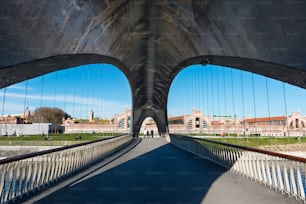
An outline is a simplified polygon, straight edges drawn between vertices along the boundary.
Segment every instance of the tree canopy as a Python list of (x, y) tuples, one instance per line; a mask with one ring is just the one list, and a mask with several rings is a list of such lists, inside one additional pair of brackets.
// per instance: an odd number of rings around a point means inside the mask
[(62, 121), (64, 117), (65, 119), (69, 117), (69, 115), (61, 109), (59, 108), (41, 107), (35, 110), (33, 114), (32, 122), (37, 123), (50, 123), (58, 125), (62, 124)]

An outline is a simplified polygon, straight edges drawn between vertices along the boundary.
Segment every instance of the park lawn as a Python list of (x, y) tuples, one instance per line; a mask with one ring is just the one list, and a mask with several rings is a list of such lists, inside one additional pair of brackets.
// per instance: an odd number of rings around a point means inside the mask
[(229, 138), (223, 137), (225, 138), (219, 137), (221, 138), (209, 138), (209, 140), (217, 141), (226, 143), (238, 145), (242, 146), (253, 147), (257, 147), (269, 145), (280, 145), (293, 144), (306, 143), (306, 137), (300, 137), (300, 141), (299, 139), (298, 141), (296, 137), (271, 137), (257, 137), (237, 138)]
[(16, 146), (14, 145), (27, 146), (62, 146), (75, 144), (100, 139), (107, 137), (120, 135), (120, 133), (103, 133), (99, 134), (85, 133), (77, 133), (73, 134), (49, 134), (48, 136), (38, 135), (30, 135), (18, 137), (14, 136), (1, 136), (0, 139), (0, 145), (2, 146), (11, 145)]

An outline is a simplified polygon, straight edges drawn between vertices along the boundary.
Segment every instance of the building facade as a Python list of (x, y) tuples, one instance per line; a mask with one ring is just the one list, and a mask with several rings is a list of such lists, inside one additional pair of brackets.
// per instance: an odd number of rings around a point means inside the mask
[(116, 113), (113, 118), (108, 120), (103, 123), (94, 120), (94, 113), (92, 110), (89, 114), (89, 117), (87, 121), (83, 123), (78, 123), (74, 120), (71, 118), (67, 118), (67, 119), (63, 121), (63, 125), (65, 128), (65, 133), (93, 133), (91, 132), (100, 133), (105, 133), (105, 132), (109, 133), (114, 132), (125, 133), (129, 133), (130, 128), (131, 124), (131, 110), (126, 108), (123, 113)]
[[(170, 133), (186, 134), (227, 135), (254, 136), (306, 136), (306, 117), (302, 117), (300, 112), (292, 112), (292, 114), (288, 116), (276, 116), (268, 117), (239, 119), (235, 116), (225, 116), (209, 115), (205, 116), (201, 110), (195, 110), (193, 109), (191, 113), (179, 116), (172, 116), (168, 117), (169, 129)], [(93, 133), (91, 132), (103, 133), (108, 132), (129, 133), (131, 126), (131, 110), (126, 108), (123, 113), (116, 113), (112, 119), (104, 119), (104, 122), (94, 120), (94, 114), (91, 110), (89, 114), (89, 118), (81, 123), (71, 118), (64, 119), (62, 126), (58, 126), (56, 127), (50, 124), (24, 124), (26, 120), (22, 117), (10, 116), (0, 117), (1, 135), (45, 134), (52, 133), (56, 130), (61, 132), (70, 133)], [(158, 132), (157, 126), (153, 118), (147, 118), (141, 126), (140, 133), (145, 135), (149, 132), (153, 131), (155, 136)]]
[(285, 136), (289, 135), (294, 136), (305, 136), (306, 130), (305, 126), (306, 122), (306, 116), (302, 117), (300, 113), (301, 112), (292, 112), (292, 114), (288, 116), (279, 116), (259, 118), (245, 118), (247, 119), (240, 121), (243, 126), (247, 135), (262, 135), (281, 136)]
[[(172, 116), (168, 117), (169, 129), (170, 133), (186, 134), (229, 135), (252, 136), (303, 136), (306, 132), (305, 123), (306, 125), (306, 117), (302, 117), (299, 112), (292, 112), (292, 114), (288, 116), (279, 116), (256, 118), (251, 118), (239, 119), (235, 116), (224, 116), (212, 115), (205, 116), (201, 110), (194, 110), (193, 108), (192, 113), (179, 116)], [(131, 114), (131, 110), (125, 109), (123, 113), (119, 113), (115, 114), (113, 119), (110, 120), (109, 124), (96, 124), (92, 123), (82, 124), (75, 124), (72, 119), (68, 119), (64, 122), (65, 132), (69, 133), (76, 132), (124, 132), (128, 133), (130, 129)], [(155, 121), (152, 119), (148, 119), (143, 122), (140, 131), (141, 134), (146, 134), (147, 131), (151, 132), (152, 129), (157, 135), (158, 131)]]

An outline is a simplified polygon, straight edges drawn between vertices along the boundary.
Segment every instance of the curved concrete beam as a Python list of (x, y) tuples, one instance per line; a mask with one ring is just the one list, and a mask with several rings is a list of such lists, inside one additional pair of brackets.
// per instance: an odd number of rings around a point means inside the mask
[(82, 65), (102, 63), (111, 64), (115, 66), (122, 71), (128, 80), (130, 86), (133, 91), (134, 88), (132, 78), (132, 74), (125, 64), (119, 60), (112, 57), (94, 54), (69, 54), (67, 55), (54, 56), (29, 62), (24, 63), (2, 68), (0, 70), (0, 88), (6, 87), (13, 84), (40, 76), (49, 73), (65, 69)]
[(208, 55), (210, 56), (199, 56), (187, 59), (183, 61), (173, 68), (171, 73), (169, 75), (169, 79), (171, 84), (175, 77), (180, 71), (188, 66), (196, 64), (200, 64), (204, 66), (208, 64), (220, 65), (223, 66), (242, 70), (254, 73), (291, 84), (302, 88), (306, 89), (306, 70), (299, 70), (295, 68), (269, 62), (262, 61), (254, 59), (242, 58), (238, 57), (218, 56), (214, 56)]

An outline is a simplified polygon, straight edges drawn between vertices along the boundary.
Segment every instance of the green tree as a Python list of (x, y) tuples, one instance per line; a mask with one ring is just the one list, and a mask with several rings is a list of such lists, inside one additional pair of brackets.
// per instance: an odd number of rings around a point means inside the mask
[(31, 120), (35, 123), (50, 123), (58, 125), (62, 124), (62, 122), (63, 118), (68, 119), (66, 118), (70, 116), (69, 115), (59, 108), (41, 107), (35, 110), (33, 114), (33, 119)]
[(94, 118), (94, 121), (98, 122), (96, 123), (105, 124), (109, 124), (110, 123), (109, 119), (101, 118)]

